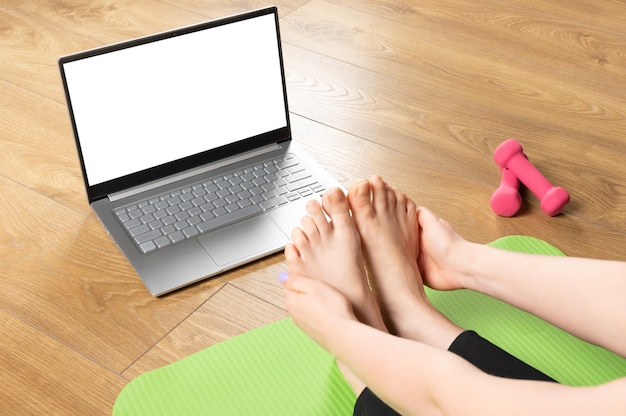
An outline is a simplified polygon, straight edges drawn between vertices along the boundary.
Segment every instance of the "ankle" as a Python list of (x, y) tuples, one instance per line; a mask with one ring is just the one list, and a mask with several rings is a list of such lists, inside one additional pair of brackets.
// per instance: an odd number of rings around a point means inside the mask
[(429, 303), (415, 308), (407, 313), (405, 320), (397, 322), (396, 327), (397, 335), (403, 338), (420, 342), (441, 349), (447, 349), (457, 336), (464, 330), (452, 322)]

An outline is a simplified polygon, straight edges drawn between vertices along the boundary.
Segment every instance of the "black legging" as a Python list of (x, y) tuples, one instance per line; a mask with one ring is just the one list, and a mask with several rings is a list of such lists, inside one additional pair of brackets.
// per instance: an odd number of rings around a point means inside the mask
[[(506, 378), (545, 381), (556, 381), (546, 375), (503, 350), (481, 337), (475, 331), (465, 331), (458, 336), (449, 347), (448, 351), (455, 353), (468, 361), (481, 370), (492, 375)], [(399, 415), (366, 387), (357, 399), (354, 409), (354, 416), (370, 416)]]

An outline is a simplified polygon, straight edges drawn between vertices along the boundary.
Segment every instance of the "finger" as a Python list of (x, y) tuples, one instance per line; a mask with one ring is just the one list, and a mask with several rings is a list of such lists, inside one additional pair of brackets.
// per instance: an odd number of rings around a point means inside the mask
[(299, 293), (309, 293), (311, 290), (311, 281), (313, 280), (296, 273), (281, 272), (278, 276), (278, 279), (288, 291)]
[(429, 209), (421, 206), (417, 208), (418, 221), (421, 227), (424, 228), (424, 226), (430, 222), (437, 221), (438, 217)]

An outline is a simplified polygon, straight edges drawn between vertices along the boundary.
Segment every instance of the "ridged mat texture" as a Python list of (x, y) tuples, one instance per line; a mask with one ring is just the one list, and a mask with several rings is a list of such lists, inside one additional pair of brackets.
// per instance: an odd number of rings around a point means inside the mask
[[(162, 368), (148, 372), (131, 381), (118, 396), (113, 412), (114, 416), (141, 415), (351, 415), (356, 397), (338, 371), (333, 358), (293, 325), (290, 319), (285, 319), (222, 342)], [(572, 385), (591, 385), (626, 376), (626, 359), (580, 340), (531, 315), (490, 297), (471, 291), (438, 292), (427, 288), (427, 292), (434, 305), (452, 320), (467, 329), (472, 329), (502, 348), (562, 383)], [(531, 253), (564, 256), (562, 252), (544, 241), (525, 236), (508, 236), (490, 244), (503, 249)]]

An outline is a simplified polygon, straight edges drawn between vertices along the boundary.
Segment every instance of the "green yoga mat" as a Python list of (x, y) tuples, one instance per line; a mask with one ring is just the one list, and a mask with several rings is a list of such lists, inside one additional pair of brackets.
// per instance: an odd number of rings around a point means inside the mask
[[(148, 372), (131, 381), (118, 396), (113, 411), (114, 416), (139, 415), (351, 415), (356, 398), (340, 374), (332, 357), (292, 324), (291, 319), (285, 319), (222, 342), (162, 368)], [(626, 359), (575, 338), (535, 317), (492, 298), (470, 291), (439, 292), (428, 289), (428, 294), (434, 305), (452, 320), (465, 328), (472, 329), (502, 348), (544, 372), (564, 384), (575, 385), (597, 384), (626, 375)], [(556, 248), (540, 240), (528, 237), (512, 236), (495, 241), (491, 245), (508, 250), (551, 255), (565, 255)]]

